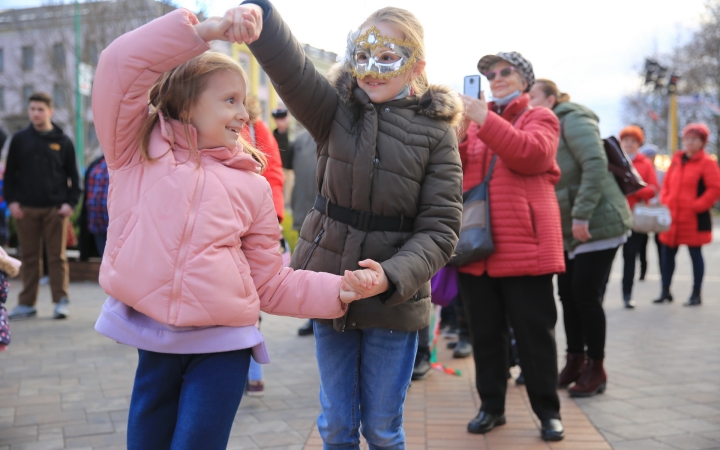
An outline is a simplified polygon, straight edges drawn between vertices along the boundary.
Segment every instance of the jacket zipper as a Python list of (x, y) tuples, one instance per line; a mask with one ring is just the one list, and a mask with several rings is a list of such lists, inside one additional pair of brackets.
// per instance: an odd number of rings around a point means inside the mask
[(199, 167), (200, 174), (196, 186), (192, 201), (190, 213), (184, 229), (175, 266), (175, 270), (172, 287), (169, 323), (174, 325), (176, 321), (179, 310), (180, 300), (180, 287), (182, 279), (182, 275), (189, 245), (189, 240), (192, 235), (204, 185), (205, 172), (203, 168)]
[(324, 229), (320, 231), (320, 232), (314, 240), (312, 245), (304, 259), (304, 260), (300, 268), (300, 270), (305, 270), (310, 258), (316, 249), (321, 238), (324, 234)]

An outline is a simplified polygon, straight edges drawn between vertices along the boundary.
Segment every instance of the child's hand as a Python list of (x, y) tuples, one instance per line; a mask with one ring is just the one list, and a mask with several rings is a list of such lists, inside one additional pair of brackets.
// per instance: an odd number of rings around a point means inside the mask
[(232, 26), (228, 32), (228, 40), (231, 42), (250, 44), (258, 39), (262, 30), (262, 23), (263, 11), (260, 6), (253, 4), (245, 4), (228, 10), (226, 14), (232, 16)]
[(194, 25), (194, 27), (200, 38), (207, 42), (215, 40), (223, 40), (232, 42), (228, 37), (229, 31), (233, 24), (233, 17), (228, 11), (222, 18), (218, 17), (210, 17), (204, 21)]
[(350, 303), (354, 301), (362, 298), (362, 295), (360, 293), (350, 290), (346, 289), (346, 286), (342, 282), (340, 292), (340, 300), (344, 303)]
[(380, 264), (372, 260), (366, 260), (359, 262), (360, 266), (368, 268), (355, 271), (346, 271), (343, 280), (343, 288), (349, 290), (356, 291), (364, 298), (380, 294), (388, 290), (389, 284), (388, 280)]

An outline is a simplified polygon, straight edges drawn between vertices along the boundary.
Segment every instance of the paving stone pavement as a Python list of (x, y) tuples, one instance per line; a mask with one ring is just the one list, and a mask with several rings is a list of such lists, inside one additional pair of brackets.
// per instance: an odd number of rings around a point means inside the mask
[[(636, 284), (634, 297), (640, 306), (632, 312), (622, 309), (619, 283), (622, 261), (616, 259), (606, 301), (608, 321), (607, 367), (610, 379), (606, 394), (576, 401), (579, 408), (562, 392), (564, 421), (580, 431), (557, 448), (607, 448), (607, 444), (597, 440), (582, 411), (615, 449), (720, 449), (720, 325), (720, 242), (704, 248), (707, 271), (702, 308), (682, 308), (691, 286), (690, 263), (685, 249), (678, 254), (678, 273), (673, 290), (678, 300), (670, 305), (653, 305), (650, 301), (658, 292), (659, 280), (652, 243), (649, 250), (651, 269), (647, 281)], [(97, 334), (92, 327), (105, 296), (95, 283), (75, 283), (71, 284), (72, 317), (65, 321), (53, 320), (48, 288), (43, 287), (38, 305), (39, 319), (11, 322), (13, 341), (8, 351), (0, 354), (0, 450), (81, 448), (86, 449), (124, 449), (128, 404), (137, 357), (135, 349), (119, 345)], [(266, 315), (262, 325), (274, 363), (265, 366), (266, 394), (262, 399), (244, 397), (231, 434), (230, 449), (298, 450), (317, 446), (314, 422), (319, 409), (313, 338), (297, 338), (296, 331), (303, 321)], [(462, 379), (445, 382), (438, 372), (425, 385), (414, 383), (408, 402), (408, 435), (416, 445), (421, 438), (426, 442), (416, 448), (551, 448), (537, 441), (534, 418), (517, 416), (518, 427), (525, 427), (526, 440), (507, 441), (499, 429), (480, 442), (465, 434), (457, 439), (443, 439), (454, 430), (460, 435), (478, 404), (466, 360), (466, 373)], [(526, 397), (521, 388), (509, 391), (508, 405), (527, 410)], [(465, 394), (443, 392), (453, 383), (464, 383)], [(15, 306), (19, 281), (12, 280), (9, 307)], [(561, 318), (557, 328), (559, 349), (565, 350)], [(450, 406), (445, 400), (458, 403), (459, 414), (441, 408)]]

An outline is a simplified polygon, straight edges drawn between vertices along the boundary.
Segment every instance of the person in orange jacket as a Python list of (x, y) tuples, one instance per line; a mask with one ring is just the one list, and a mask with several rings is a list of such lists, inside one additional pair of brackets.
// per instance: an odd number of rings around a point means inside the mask
[[(638, 125), (631, 125), (622, 129), (620, 133), (620, 140), (621, 146), (631, 160), (636, 169), (647, 185), (638, 191), (626, 197), (631, 210), (640, 202), (646, 203), (656, 196), (658, 189), (657, 176), (653, 165), (648, 158), (638, 151), (644, 142), (644, 132)], [(623, 246), (624, 267), (622, 285), (623, 300), (626, 308), (631, 309), (636, 305), (631, 296), (635, 273), (636, 263), (642, 242), (647, 239), (647, 234), (633, 231), (627, 241)]]
[(701, 251), (701, 246), (712, 242), (712, 220), (711, 207), (720, 197), (720, 170), (717, 163), (704, 151), (709, 135), (709, 128), (704, 123), (692, 123), (684, 128), (682, 138), (683, 150), (676, 152), (664, 180), (660, 201), (670, 209), (672, 223), (669, 230), (660, 234), (660, 240), (663, 245), (662, 264), (662, 293), (655, 303), (672, 302), (673, 298), (669, 291), (675, 267), (675, 258), (679, 245), (687, 245), (690, 253), (693, 269), (694, 281), (692, 293), (685, 306), (701, 305), (701, 289), (704, 272), (704, 262)]

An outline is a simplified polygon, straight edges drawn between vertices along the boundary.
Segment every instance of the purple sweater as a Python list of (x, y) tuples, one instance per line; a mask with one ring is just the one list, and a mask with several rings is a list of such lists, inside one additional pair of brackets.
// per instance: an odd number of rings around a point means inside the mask
[(103, 306), (95, 328), (99, 333), (122, 344), (153, 352), (177, 354), (196, 354), (224, 352), (251, 348), (253, 359), (260, 364), (268, 364), (270, 360), (262, 334), (255, 326), (235, 327), (216, 326), (212, 327), (178, 327), (158, 322), (126, 305), (112, 297), (108, 297)]

